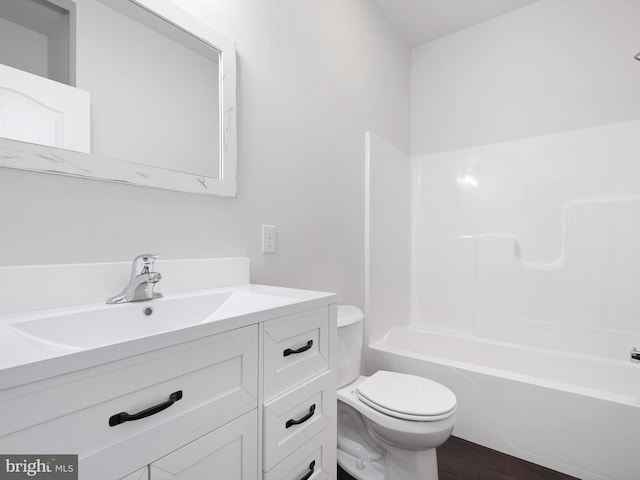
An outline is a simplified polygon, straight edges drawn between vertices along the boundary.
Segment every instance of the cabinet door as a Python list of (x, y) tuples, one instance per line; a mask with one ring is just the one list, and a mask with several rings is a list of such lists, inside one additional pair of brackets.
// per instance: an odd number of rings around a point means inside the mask
[(258, 430), (256, 409), (194, 441), (162, 458), (150, 465), (150, 480), (257, 480), (258, 475), (257, 458)]
[(145, 465), (145, 467), (122, 478), (119, 480), (148, 480), (149, 476), (148, 469)]
[[(255, 409), (258, 395), (258, 353), (259, 333), (257, 324), (245, 327), (123, 359), (115, 362), (7, 390), (0, 389), (0, 453), (19, 453), (26, 451), (51, 451), (54, 446), (57, 451), (78, 453), (81, 476), (87, 479), (118, 479)], [(183, 391), (183, 397), (168, 408), (150, 416), (110, 426), (109, 420), (120, 412), (134, 414), (168, 401), (178, 391)], [(13, 411), (29, 411), (29, 415), (1, 415)], [(73, 435), (61, 435), (60, 432), (73, 432)]]

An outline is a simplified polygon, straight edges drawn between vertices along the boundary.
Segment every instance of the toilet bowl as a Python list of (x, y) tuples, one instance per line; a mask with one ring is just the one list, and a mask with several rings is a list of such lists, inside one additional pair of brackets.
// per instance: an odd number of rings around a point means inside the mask
[(453, 429), (455, 421), (456, 401), (455, 395), (446, 387), (426, 378), (394, 372), (379, 371), (368, 377), (359, 374), (362, 344), (363, 312), (352, 306), (339, 305), (338, 310), (338, 463), (345, 471), (358, 480), (438, 480), (436, 448), (446, 441)]

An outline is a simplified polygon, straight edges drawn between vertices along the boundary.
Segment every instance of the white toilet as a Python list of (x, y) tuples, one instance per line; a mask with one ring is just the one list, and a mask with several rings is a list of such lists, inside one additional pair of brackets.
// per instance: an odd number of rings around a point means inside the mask
[(360, 371), (364, 314), (355, 306), (339, 305), (338, 313), (338, 464), (353, 477), (359, 480), (438, 480), (436, 448), (446, 441), (452, 432), (455, 423), (456, 397), (449, 389), (436, 382), (417, 376), (385, 371), (379, 371), (369, 377), (361, 376)]

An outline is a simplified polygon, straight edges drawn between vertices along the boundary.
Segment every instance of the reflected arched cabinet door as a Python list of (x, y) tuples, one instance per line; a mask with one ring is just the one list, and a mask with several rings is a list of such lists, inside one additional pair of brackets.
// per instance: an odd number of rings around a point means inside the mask
[(90, 94), (82, 90), (4, 65), (0, 64), (0, 137), (76, 151), (90, 153)]

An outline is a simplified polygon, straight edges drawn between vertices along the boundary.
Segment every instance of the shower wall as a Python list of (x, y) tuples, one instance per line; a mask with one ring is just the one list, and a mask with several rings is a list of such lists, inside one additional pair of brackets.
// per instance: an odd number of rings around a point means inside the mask
[(367, 135), (367, 214), (366, 283), (367, 339), (370, 344), (382, 338), (390, 327), (410, 324), (427, 329), (553, 350), (627, 361), (630, 348), (640, 345), (640, 259), (637, 241), (640, 236), (640, 120), (437, 154), (411, 157), (374, 135)]
[(365, 324), (366, 345), (381, 339), (391, 327), (408, 325), (410, 320), (412, 255), (412, 207), (417, 190), (412, 182), (417, 179), (417, 175), (413, 175), (409, 155), (402, 150), (372, 133), (366, 133), (365, 138), (365, 282), (365, 310), (367, 317)]
[(556, 350), (627, 360), (630, 348), (640, 344), (640, 253), (637, 246), (640, 233), (640, 163), (640, 122), (636, 121), (414, 158), (419, 165), (420, 186), (416, 216), (415, 247), (415, 314), (411, 322), (427, 328)]

